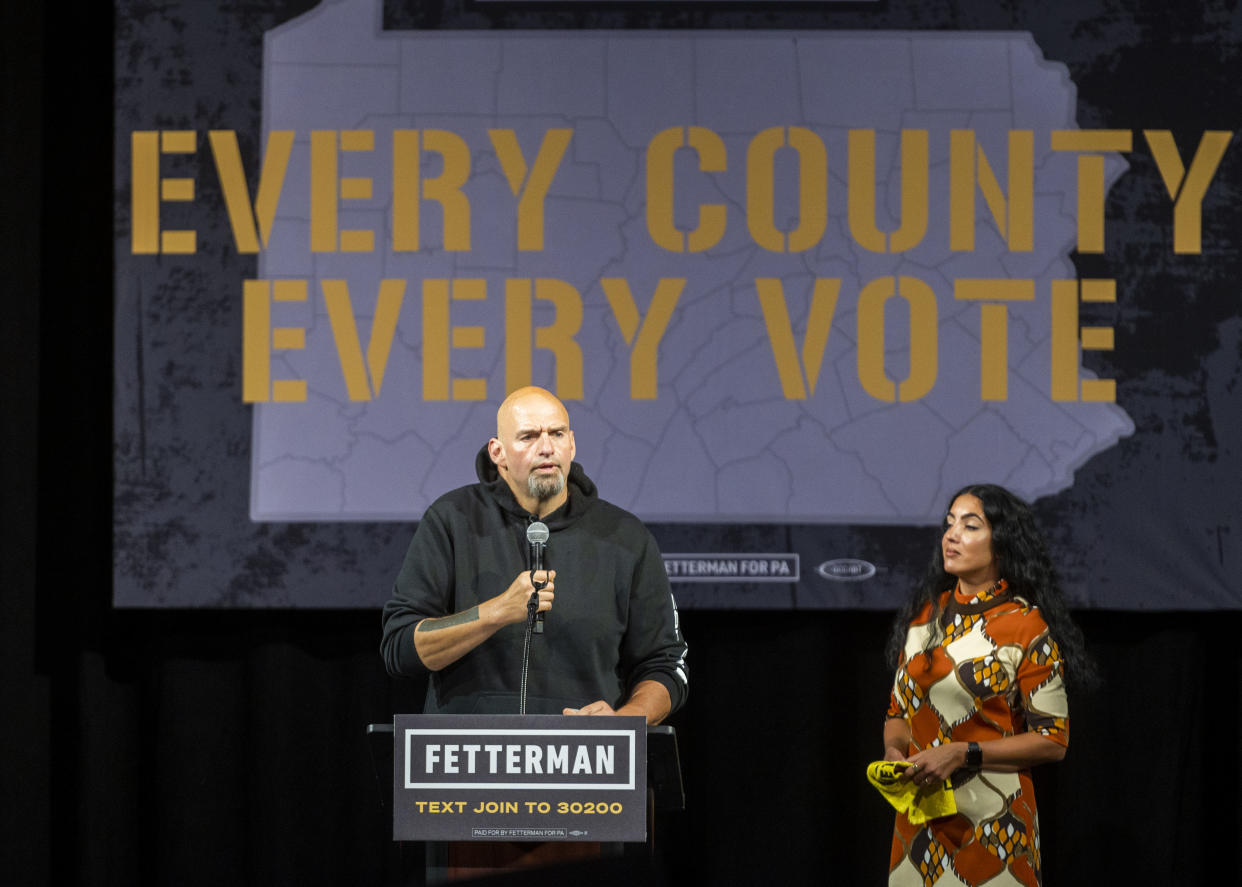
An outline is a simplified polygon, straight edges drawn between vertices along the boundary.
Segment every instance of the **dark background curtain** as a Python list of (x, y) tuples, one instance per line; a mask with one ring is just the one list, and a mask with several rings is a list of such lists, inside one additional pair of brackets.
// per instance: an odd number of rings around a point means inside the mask
[[(419, 707), (423, 687), (387, 678), (378, 659), (378, 612), (116, 612), (110, 607), (111, 165), (111, 10), (108, 4), (45, 10), (34, 4), (4, 4), (0, 10), (5, 136), (0, 142), (4, 173), (3, 466), (0, 725), (0, 882), (18, 884), (394, 884), (421, 863), (421, 848), (391, 843), (364, 726)], [(693, 669), (692, 699), (671, 722), (678, 728), (689, 809), (659, 820), (655, 863), (614, 869), (633, 880), (715, 884), (883, 884), (891, 829), (890, 810), (864, 780), (864, 767), (878, 755), (889, 673), (881, 657), (889, 614), (866, 612), (691, 612), (682, 613)], [(1073, 738), (1066, 762), (1037, 772), (1047, 884), (1236, 884), (1234, 848), (1240, 829), (1239, 716), (1242, 700), (1241, 613), (1078, 613), (1106, 679), (1101, 691), (1073, 699)]]

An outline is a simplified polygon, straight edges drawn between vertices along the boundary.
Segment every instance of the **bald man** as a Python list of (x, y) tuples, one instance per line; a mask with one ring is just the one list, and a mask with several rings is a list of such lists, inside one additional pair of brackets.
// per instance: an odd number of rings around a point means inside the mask
[[(430, 675), (426, 713), (517, 713), (528, 602), (536, 592), (547, 630), (533, 636), (527, 693), (527, 713), (579, 715), (639, 714), (655, 725), (684, 702), (688, 690), (685, 653), (667, 577), (655, 540), (636, 517), (598, 497), (595, 486), (577, 462), (574, 437), (564, 405), (548, 391), (530, 386), (511, 393), (497, 410), (496, 433), (476, 456), (477, 483), (447, 493), (430, 506), (418, 527), (384, 612), (382, 653), (390, 675)], [(550, 528), (544, 563), (550, 569), (532, 574), (526, 528), (537, 519)]]

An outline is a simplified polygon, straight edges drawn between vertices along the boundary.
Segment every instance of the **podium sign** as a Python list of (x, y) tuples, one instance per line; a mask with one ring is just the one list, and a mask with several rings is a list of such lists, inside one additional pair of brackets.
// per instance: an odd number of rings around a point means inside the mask
[(394, 840), (475, 841), (644, 841), (646, 837), (646, 722), (642, 717), (570, 717), (555, 715), (397, 715), (394, 719)]

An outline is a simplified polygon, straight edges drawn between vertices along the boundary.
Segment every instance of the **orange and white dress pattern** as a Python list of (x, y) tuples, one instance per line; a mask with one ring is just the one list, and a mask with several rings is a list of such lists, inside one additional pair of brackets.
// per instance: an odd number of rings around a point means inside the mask
[[(951, 741), (985, 741), (1033, 731), (1065, 746), (1068, 742), (1068, 710), (1060, 654), (1038, 609), (1008, 592), (1004, 581), (975, 597), (965, 600), (959, 591), (943, 593), (939, 628), (931, 624), (931, 606), (926, 605), (910, 626), (890, 698), (888, 718), (904, 718), (909, 723), (913, 742), (907, 754)], [(1030, 772), (1005, 773), (988, 771), (958, 774), (953, 782), (958, 813), (915, 827), (903, 813), (896, 817), (890, 860), (889, 887), (1036, 885), (1042, 884), (1037, 810)], [(941, 638), (929, 657), (921, 652), (934, 629)]]

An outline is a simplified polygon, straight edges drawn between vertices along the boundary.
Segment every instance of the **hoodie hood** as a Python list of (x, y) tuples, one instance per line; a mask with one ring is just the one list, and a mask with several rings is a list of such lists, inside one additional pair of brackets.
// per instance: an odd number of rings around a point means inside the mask
[[(598, 499), (597, 487), (575, 460), (571, 465), (567, 481), (569, 495), (565, 505), (543, 518), (551, 530), (558, 529), (581, 517)], [(486, 443), (480, 448), (475, 461), (476, 474), (486, 490), (504, 510), (524, 519), (530, 515), (517, 501), (507, 483), (500, 475), (488, 452)]]

